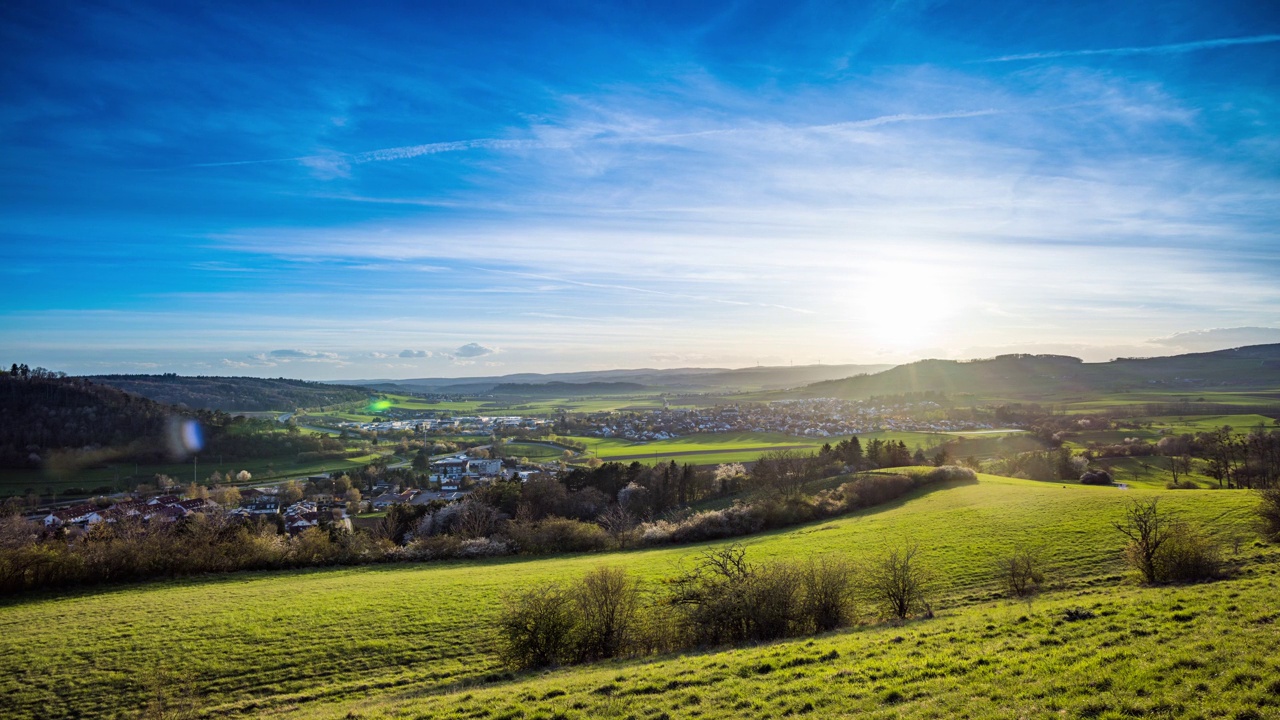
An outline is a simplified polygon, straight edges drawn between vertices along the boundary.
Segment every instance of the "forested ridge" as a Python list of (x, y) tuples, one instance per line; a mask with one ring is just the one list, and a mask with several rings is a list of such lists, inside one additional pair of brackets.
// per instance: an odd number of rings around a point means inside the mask
[(196, 376), (181, 376), (174, 374), (158, 375), (116, 375), (88, 376), (86, 380), (110, 386), (163, 403), (212, 410), (232, 412), (257, 411), (291, 411), (295, 409), (324, 407), (367, 400), (370, 389), (283, 378)]
[(218, 453), (228, 459), (260, 457), (297, 453), (316, 453), (312, 457), (344, 455), (346, 446), (337, 440), (297, 432), (271, 433), (272, 421), (233, 416), (220, 411), (174, 407), (84, 378), (18, 365), (7, 371), (0, 370), (0, 468), (46, 468), (50, 462), (68, 462), (78, 466), (121, 460), (148, 462), (172, 459), (175, 449), (169, 437), (174, 421), (196, 420), (201, 428), (203, 451)]

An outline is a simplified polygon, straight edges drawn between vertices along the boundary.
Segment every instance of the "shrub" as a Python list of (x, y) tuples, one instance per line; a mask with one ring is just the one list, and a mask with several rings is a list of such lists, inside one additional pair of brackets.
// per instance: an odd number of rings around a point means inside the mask
[(1188, 480), (1181, 480), (1177, 481), (1170, 481), (1165, 484), (1166, 489), (1199, 489), (1199, 486), (1195, 482)]
[(1156, 576), (1159, 582), (1170, 583), (1194, 582), (1213, 579), (1219, 576), (1221, 571), (1221, 555), (1218, 546), (1198, 529), (1186, 523), (1174, 521), (1169, 528), (1168, 539), (1161, 547), (1155, 558)]
[(1110, 474), (1106, 470), (1097, 469), (1095, 470), (1090, 470), (1082, 474), (1079, 479), (1081, 484), (1092, 485), (1113, 485), (1113, 480)]
[(800, 571), (802, 594), (799, 615), (807, 630), (825, 632), (850, 624), (855, 616), (853, 597), (855, 572), (851, 564), (841, 559), (828, 557), (817, 561), (811, 559)]
[(540, 668), (556, 665), (571, 657), (577, 621), (573, 599), (557, 584), (546, 584), (506, 597), (498, 621), (500, 657), (505, 664), (516, 669)]
[(899, 497), (914, 488), (916, 484), (913, 478), (902, 475), (869, 474), (860, 476), (853, 481), (843, 484), (840, 489), (845, 498), (848, 509), (856, 509), (874, 506)]
[(672, 581), (672, 592), (668, 602), (680, 611), (683, 629), (689, 640), (698, 645), (730, 644), (751, 640), (770, 640), (786, 636), (794, 626), (798, 607), (798, 574), (794, 567), (782, 563), (757, 566), (746, 562), (743, 548), (735, 544), (730, 547), (706, 551), (695, 568)]
[(573, 589), (579, 626), (575, 644), (575, 656), (580, 662), (619, 656), (635, 645), (637, 630), (637, 613), (639, 602), (638, 583), (621, 568), (600, 567), (586, 575)]
[(1280, 540), (1280, 486), (1260, 490), (1260, 503), (1257, 509), (1257, 513), (1259, 517), (1263, 534), (1273, 541)]
[(933, 615), (928, 599), (931, 581), (930, 575), (920, 563), (918, 545), (910, 544), (892, 548), (880, 558), (869, 565), (863, 573), (866, 591), (871, 601), (880, 607), (884, 615), (902, 620), (913, 614)]
[(925, 481), (929, 483), (958, 482), (977, 482), (976, 474), (972, 469), (965, 467), (953, 465), (942, 465), (928, 472), (925, 476)]
[(1012, 597), (1025, 597), (1036, 593), (1044, 579), (1043, 573), (1040, 567), (1041, 563), (1038, 552), (1025, 548), (1017, 548), (1010, 554), (1001, 559), (998, 564), (999, 573), (1008, 593)]
[(1172, 519), (1161, 512), (1156, 498), (1145, 502), (1134, 500), (1128, 507), (1123, 521), (1115, 527), (1131, 540), (1125, 550), (1125, 556), (1130, 565), (1139, 571), (1145, 583), (1152, 584), (1206, 580), (1219, 576), (1221, 567), (1220, 552), (1216, 544), (1196, 528), (1184, 522)]
[(611, 538), (605, 530), (598, 525), (564, 518), (552, 517), (536, 522), (512, 522), (506, 532), (521, 553), (531, 554), (598, 551), (609, 547)]

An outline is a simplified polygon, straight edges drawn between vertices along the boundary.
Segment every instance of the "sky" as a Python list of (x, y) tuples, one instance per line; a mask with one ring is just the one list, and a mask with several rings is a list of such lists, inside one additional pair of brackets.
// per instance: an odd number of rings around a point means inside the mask
[(1092, 361), (1280, 342), (1280, 4), (1261, 0), (1174, 2), (662, 2), (174, 3), (9, 0), (0, 6), (0, 361), (26, 363), (77, 374), (158, 372), (333, 379), (404, 378), (649, 367), (878, 363), (1030, 352), (1070, 354)]

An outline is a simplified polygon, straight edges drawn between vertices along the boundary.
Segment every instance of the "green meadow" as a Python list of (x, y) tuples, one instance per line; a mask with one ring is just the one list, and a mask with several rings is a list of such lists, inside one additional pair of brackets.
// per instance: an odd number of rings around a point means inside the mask
[[(815, 452), (825, 444), (835, 444), (846, 437), (827, 437), (792, 436), (779, 433), (734, 432), (697, 434), (665, 440), (638, 442), (617, 438), (575, 437), (569, 439), (586, 444), (588, 455), (599, 457), (603, 461), (631, 462), (636, 461), (647, 464), (670, 461), (703, 465), (756, 461), (763, 453), (778, 450), (796, 450), (802, 452)], [(906, 431), (880, 431), (857, 434), (862, 444), (874, 439), (905, 443), (909, 449), (920, 448), (928, 450), (956, 437), (956, 434)]]
[[(671, 717), (765, 715), (803, 712), (898, 712), (938, 716), (954, 711), (985, 715), (993, 707), (1077, 709), (1085, 701), (1109, 703), (1097, 712), (1159, 702), (1199, 711), (1180, 694), (1204, 680), (1219, 702), (1235, 707), (1263, 687), (1247, 679), (1225, 687), (1233, 673), (1266, 674), (1267, 646), (1248, 622), (1274, 611), (1277, 552), (1256, 542), (1250, 519), (1255, 497), (1243, 491), (1152, 491), (1049, 484), (983, 475), (977, 483), (937, 488), (850, 516), (741, 539), (753, 560), (832, 554), (865, 561), (892, 544), (917, 541), (937, 578), (938, 618), (898, 628), (871, 625), (825, 636), (745, 649), (619, 662), (510, 678), (495, 662), (492, 620), (505, 592), (540, 581), (570, 580), (603, 563), (625, 566), (651, 588), (715, 543), (598, 554), (240, 574), (19, 597), (0, 603), (0, 688), (9, 718), (135, 717), (150, 698), (194, 705), (200, 716), (405, 717), (468, 715), (475, 717), (626, 716), (645, 708), (660, 708)], [(1160, 590), (1131, 587), (1121, 558), (1122, 539), (1112, 527), (1128, 499), (1154, 496), (1169, 510), (1204, 525), (1247, 570), (1236, 579), (1202, 587)], [(999, 603), (995, 559), (1021, 544), (1042, 548), (1051, 591), (1031, 606)], [(1182, 655), (1216, 665), (1186, 669), (1187, 685), (1169, 680), (1148, 697), (1135, 696), (1143, 678), (1156, 676)], [(1096, 607), (1100, 619), (1078, 626), (1055, 626), (1062, 607), (1074, 604)], [(1166, 624), (1172, 613), (1186, 613), (1190, 619)]]

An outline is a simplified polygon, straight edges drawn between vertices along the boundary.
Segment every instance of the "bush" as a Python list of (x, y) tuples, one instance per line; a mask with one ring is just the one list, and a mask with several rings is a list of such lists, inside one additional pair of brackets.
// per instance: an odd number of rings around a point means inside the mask
[(685, 635), (692, 643), (699, 645), (715, 645), (776, 639), (787, 635), (795, 623), (798, 605), (798, 575), (795, 568), (782, 563), (757, 566), (746, 562), (743, 548), (736, 545), (705, 552), (696, 567), (673, 581), (669, 602), (679, 610)]
[(1266, 537), (1274, 541), (1280, 540), (1280, 486), (1260, 490), (1260, 502), (1257, 511), (1261, 524), (1261, 530)]
[(884, 615), (902, 620), (913, 614), (922, 614), (927, 617), (932, 616), (932, 609), (928, 601), (931, 579), (929, 574), (920, 563), (918, 546), (914, 544), (892, 548), (879, 559), (871, 563), (863, 573), (866, 591), (871, 601), (880, 607)]
[(1195, 482), (1188, 480), (1182, 480), (1178, 481), (1170, 481), (1165, 484), (1166, 489), (1199, 489), (1199, 486)]
[(573, 598), (556, 584), (546, 584), (506, 597), (498, 621), (500, 657), (505, 664), (516, 669), (527, 669), (553, 666), (570, 659), (577, 622)]
[(976, 474), (972, 469), (965, 467), (953, 465), (942, 465), (928, 472), (925, 476), (925, 481), (929, 483), (958, 482), (977, 482)]
[(817, 561), (811, 560), (801, 569), (800, 576), (802, 589), (799, 616), (807, 631), (826, 632), (850, 624), (855, 616), (853, 597), (855, 572), (851, 564), (839, 558), (824, 558)]
[(1038, 553), (1026, 548), (1017, 548), (1010, 554), (999, 561), (998, 568), (1002, 581), (1010, 597), (1025, 597), (1036, 593), (1044, 579), (1043, 573), (1040, 567), (1041, 563)]
[(513, 522), (508, 526), (507, 533), (519, 551), (526, 554), (535, 554), (569, 552), (583, 552), (603, 550), (610, 546), (611, 539), (608, 533), (598, 525), (564, 518), (551, 517), (537, 522)]
[(1217, 577), (1221, 568), (1220, 552), (1215, 544), (1199, 530), (1184, 522), (1171, 519), (1160, 511), (1157, 500), (1144, 501), (1133, 500), (1126, 511), (1123, 521), (1114, 526), (1131, 540), (1125, 550), (1125, 556), (1130, 565), (1138, 570), (1146, 584), (1159, 584), (1205, 580)]
[(575, 641), (575, 656), (580, 662), (615, 657), (631, 650), (637, 639), (637, 613), (639, 602), (638, 583), (621, 568), (600, 567), (586, 575), (574, 589), (574, 594), (579, 626)]
[(1195, 582), (1216, 579), (1221, 573), (1221, 554), (1216, 544), (1197, 528), (1182, 522), (1175, 522), (1170, 525), (1168, 539), (1161, 547), (1155, 560), (1157, 582), (1178, 583)]
[(844, 484), (839, 488), (845, 499), (846, 505), (849, 510), (875, 506), (901, 496), (913, 489), (916, 484), (913, 478), (902, 475), (869, 474), (860, 476), (853, 481)]
[(1081, 484), (1092, 485), (1113, 485), (1113, 480), (1110, 474), (1104, 470), (1099, 469), (1095, 470), (1089, 470), (1081, 475), (1079, 480)]

